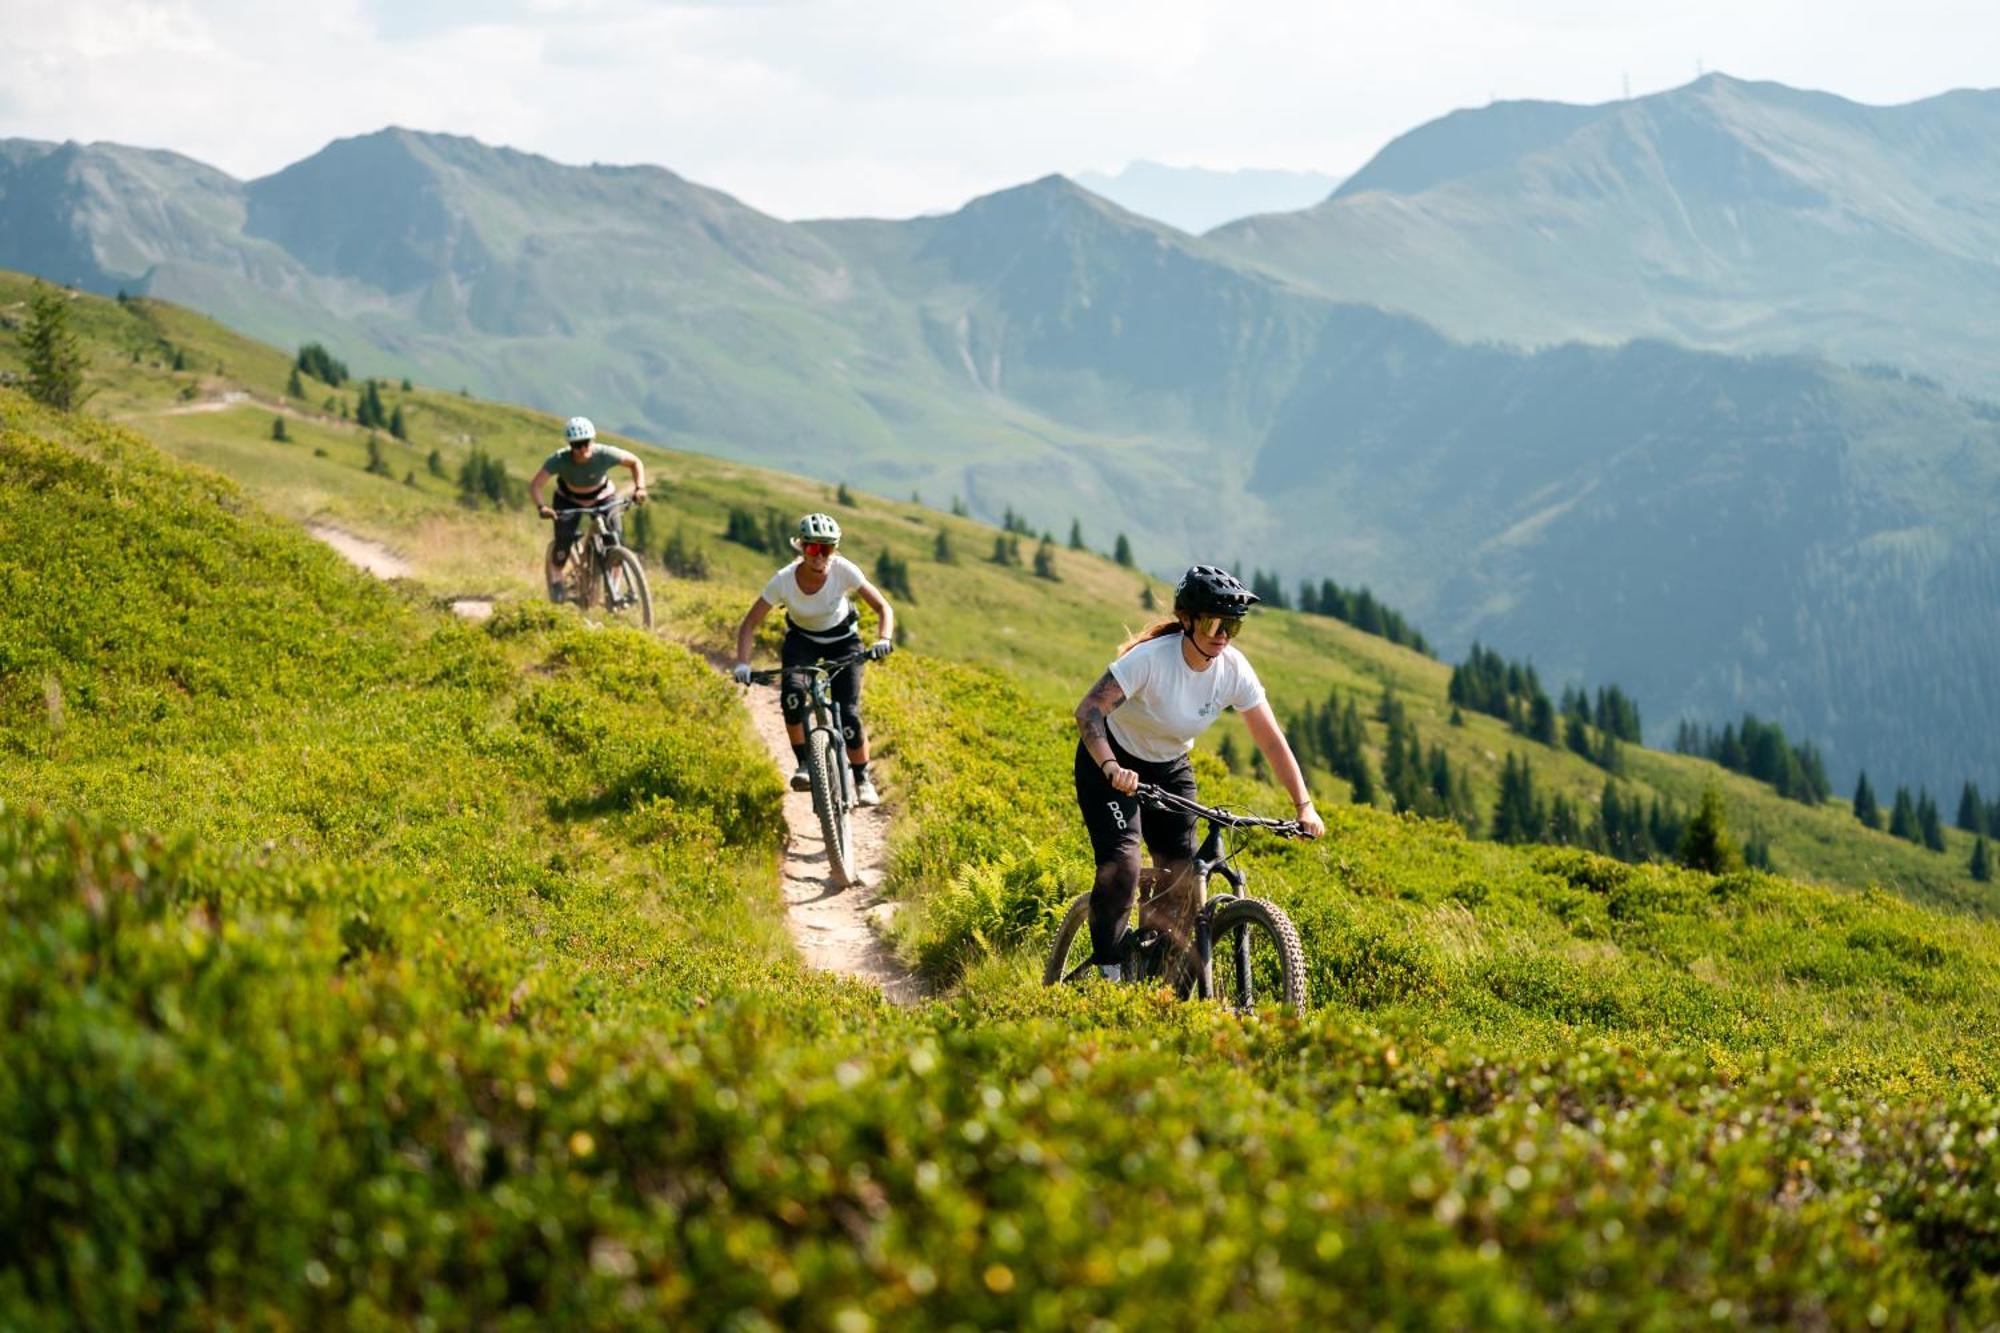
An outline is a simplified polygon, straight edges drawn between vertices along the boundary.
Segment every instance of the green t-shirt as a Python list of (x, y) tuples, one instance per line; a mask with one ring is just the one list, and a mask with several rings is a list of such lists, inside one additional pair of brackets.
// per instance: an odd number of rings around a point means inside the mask
[(543, 469), (558, 480), (564, 489), (579, 495), (590, 495), (601, 489), (608, 473), (614, 467), (635, 462), (635, 455), (622, 449), (601, 443), (594, 443), (590, 451), (581, 462), (575, 460), (568, 448), (558, 449), (543, 463)]

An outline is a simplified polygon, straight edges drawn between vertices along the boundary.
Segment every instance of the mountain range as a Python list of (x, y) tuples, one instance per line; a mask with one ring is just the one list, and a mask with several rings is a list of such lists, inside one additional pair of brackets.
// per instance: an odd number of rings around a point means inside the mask
[(1550, 680), (1617, 681), (1643, 701), (1657, 739), (1682, 715), (1716, 722), (1747, 707), (1823, 744), (1837, 776), (1866, 763), (1880, 780), (2000, 779), (2000, 620), (1989, 519), (2000, 499), (2000, 412), (1980, 398), (2000, 181), (1990, 149), (2000, 97), (1966, 93), (1887, 110), (1717, 77), (1608, 108), (1511, 103), (1450, 116), (1396, 140), (1322, 204), (1190, 236), (1049, 176), (932, 218), (784, 223), (658, 167), (571, 166), (462, 138), (393, 129), (340, 142), (274, 175), (243, 183), (182, 156), (110, 145), (0, 143), (0, 266), (182, 301), (272, 342), (325, 341), (357, 367), (577, 411), (634, 434), (998, 514), (1008, 507), (1051, 529), (1079, 516), (1095, 542), (1129, 530), (1143, 562), (1163, 568), (1200, 556), (1375, 587), (1451, 653), (1477, 637), (1535, 659)]

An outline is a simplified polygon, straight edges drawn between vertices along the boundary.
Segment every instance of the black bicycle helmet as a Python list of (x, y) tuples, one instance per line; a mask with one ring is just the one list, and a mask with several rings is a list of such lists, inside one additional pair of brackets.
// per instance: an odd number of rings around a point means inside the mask
[(1196, 565), (1189, 568), (1175, 587), (1174, 612), (1197, 616), (1212, 615), (1240, 618), (1261, 600), (1232, 574), (1222, 568), (1204, 565)]

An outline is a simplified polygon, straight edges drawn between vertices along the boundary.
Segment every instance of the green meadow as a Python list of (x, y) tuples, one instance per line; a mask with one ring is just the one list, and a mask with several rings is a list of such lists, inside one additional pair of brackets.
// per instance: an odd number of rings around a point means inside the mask
[[(454, 476), (475, 447), (524, 477), (553, 438), (549, 419), (434, 388), (386, 388), (411, 427), (381, 477), (323, 385), (286, 398), (290, 359), (167, 306), (82, 301), (96, 398), (67, 417), (0, 390), (0, 1001), (0, 1327), (718, 1327), (1547, 1326), (1982, 1326), (2000, 1320), (2000, 1059), (1993, 1054), (2000, 942), (1957, 846), (1932, 856), (1683, 757), (1628, 750), (1629, 781), (1688, 803), (1711, 781), (1793, 877), (1627, 865), (1567, 847), (1506, 847), (1347, 800), (1344, 782), (1317, 772), (1330, 834), (1318, 844), (1246, 843), (1252, 886), (1287, 907), (1306, 937), (1314, 1010), (1243, 1018), (1112, 987), (1050, 992), (1036, 984), (1038, 949), (1088, 867), (1068, 788), (1069, 706), (1141, 611), (1141, 574), (1065, 549), (1058, 583), (988, 563), (993, 529), (881, 496), (835, 508), (864, 567), (885, 550), (910, 562), (909, 640), (867, 687), (894, 813), (889, 873), (899, 950), (937, 997), (906, 1010), (794, 961), (776, 888), (779, 783), (711, 654), (777, 558), (719, 540), (729, 510), (832, 505), (823, 485), (657, 449), (656, 535), (681, 527), (711, 562), (706, 581), (655, 576), (663, 634), (599, 625), (536, 601), (533, 514), (462, 507)], [(1276, 614), (1244, 641), (1279, 699), (1397, 691), (1426, 742), (1447, 745), (1488, 801), (1506, 752), (1532, 752), (1544, 783), (1594, 801), (1602, 774), (1477, 716), (1449, 725), (1444, 666), (1327, 621)], [(394, 546), (416, 574), (378, 583), (299, 531), (299, 519), (330, 523)], [(1203, 749), (1204, 793), (1260, 810), (1281, 798)], [(445, 601), (497, 596), (491, 620), (461, 622)], [(930, 559), (943, 527), (959, 562)]]

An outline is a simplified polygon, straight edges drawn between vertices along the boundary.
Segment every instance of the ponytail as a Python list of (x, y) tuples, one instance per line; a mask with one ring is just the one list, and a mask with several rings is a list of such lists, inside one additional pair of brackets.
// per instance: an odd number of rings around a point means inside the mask
[(1183, 634), (1183, 627), (1176, 617), (1159, 621), (1147, 628), (1129, 636), (1118, 649), (1114, 657), (1121, 657), (1143, 643), (1171, 635)]

